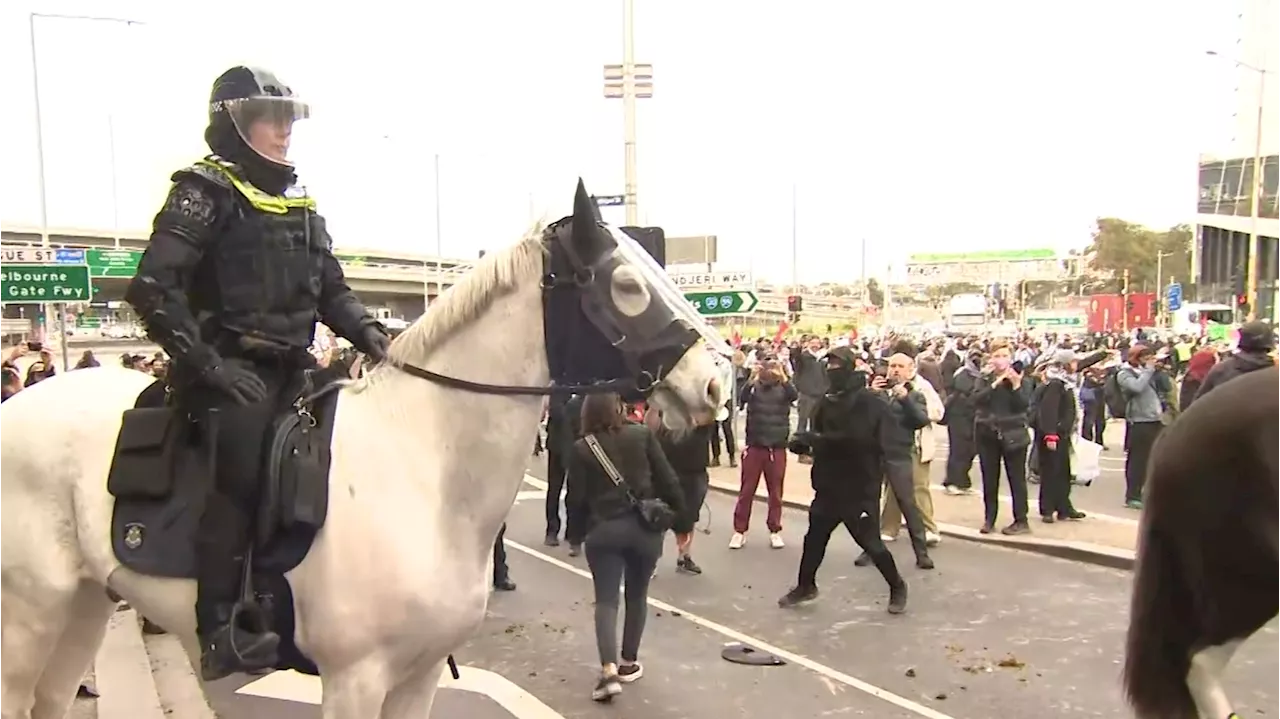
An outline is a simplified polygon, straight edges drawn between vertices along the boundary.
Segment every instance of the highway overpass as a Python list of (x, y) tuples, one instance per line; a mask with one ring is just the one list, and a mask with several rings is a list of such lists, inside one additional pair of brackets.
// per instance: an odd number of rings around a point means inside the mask
[[(430, 299), (452, 285), (474, 266), (474, 261), (381, 249), (339, 248), (334, 250), (343, 267), (349, 284), (367, 304), (388, 307), (396, 317), (413, 318), (422, 313), (424, 288)], [(150, 238), (147, 231), (115, 231), (104, 229), (54, 227), (49, 229), (50, 246), (56, 248), (81, 248), (131, 251), (135, 255), (146, 248)], [(857, 303), (851, 298), (806, 296), (804, 317), (817, 323), (844, 324), (857, 315)], [(8, 224), (0, 227), (0, 243), (5, 247), (41, 247), (41, 233), (38, 227)], [(786, 296), (780, 293), (759, 292), (760, 305), (752, 316), (755, 323), (779, 322), (786, 316)], [(131, 272), (125, 270), (119, 274), (94, 277), (95, 299), (121, 300)], [(741, 318), (726, 318), (730, 322), (738, 322)]]

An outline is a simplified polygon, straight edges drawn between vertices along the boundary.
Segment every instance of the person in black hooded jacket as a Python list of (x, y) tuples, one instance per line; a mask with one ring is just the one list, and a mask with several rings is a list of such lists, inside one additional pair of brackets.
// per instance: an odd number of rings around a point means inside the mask
[(892, 556), (880, 536), (879, 520), (881, 487), (884, 475), (882, 423), (889, 420), (887, 402), (867, 387), (867, 374), (855, 370), (855, 354), (842, 346), (829, 352), (824, 359), (829, 390), (815, 408), (811, 431), (797, 434), (789, 444), (792, 451), (813, 456), (811, 478), (814, 494), (809, 511), (809, 529), (805, 536), (797, 583), (778, 603), (783, 608), (810, 602), (818, 596), (816, 577), (832, 533), (843, 523), (855, 541), (871, 559), (890, 587), (889, 611), (897, 614), (906, 610), (907, 588)]
[(1201, 398), (1218, 386), (1246, 373), (1276, 365), (1270, 354), (1275, 347), (1275, 333), (1267, 323), (1260, 321), (1252, 321), (1241, 326), (1237, 346), (1237, 352), (1213, 367), (1208, 373), (1195, 396), (1195, 400)]

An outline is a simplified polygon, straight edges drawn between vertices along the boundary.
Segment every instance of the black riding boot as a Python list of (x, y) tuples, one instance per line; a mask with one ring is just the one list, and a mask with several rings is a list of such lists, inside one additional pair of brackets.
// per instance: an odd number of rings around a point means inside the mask
[(198, 632), (201, 645), (201, 673), (204, 681), (213, 681), (240, 672), (253, 672), (276, 667), (280, 637), (262, 627), (250, 628), (243, 620), (255, 618), (239, 612), (239, 598), (243, 591), (242, 582), (249, 530), (247, 517), (225, 496), (215, 493), (208, 496), (196, 543), (199, 568), (196, 610)]
[(200, 630), (201, 651), (201, 676), (206, 681), (213, 681), (238, 673), (254, 673), (275, 668), (278, 663), (279, 636), (273, 632), (265, 630), (254, 632), (242, 626), (237, 615), (237, 608), (234, 603), (214, 606), (211, 618), (217, 624), (210, 630)]

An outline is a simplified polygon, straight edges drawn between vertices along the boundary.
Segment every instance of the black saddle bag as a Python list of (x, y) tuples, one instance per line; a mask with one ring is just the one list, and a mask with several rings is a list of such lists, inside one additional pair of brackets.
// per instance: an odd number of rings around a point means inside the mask
[(186, 424), (185, 414), (172, 406), (129, 409), (124, 412), (108, 480), (108, 491), (116, 498), (164, 499), (172, 493), (175, 464), (175, 456)]

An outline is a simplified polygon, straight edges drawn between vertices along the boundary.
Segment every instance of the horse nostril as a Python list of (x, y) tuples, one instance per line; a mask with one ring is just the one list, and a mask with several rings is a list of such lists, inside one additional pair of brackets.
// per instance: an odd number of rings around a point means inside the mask
[(713, 378), (708, 382), (707, 389), (707, 398), (710, 405), (714, 407), (720, 405), (720, 384), (717, 378)]

